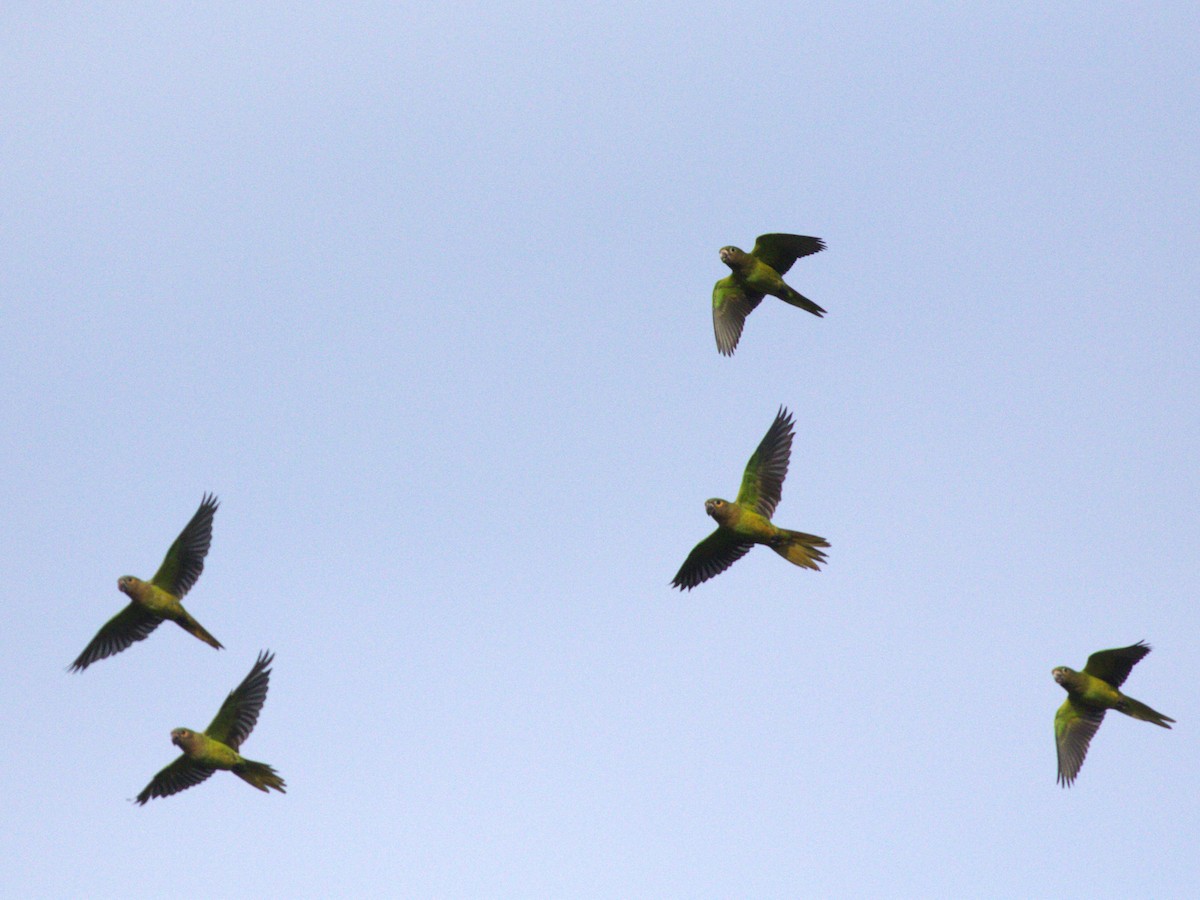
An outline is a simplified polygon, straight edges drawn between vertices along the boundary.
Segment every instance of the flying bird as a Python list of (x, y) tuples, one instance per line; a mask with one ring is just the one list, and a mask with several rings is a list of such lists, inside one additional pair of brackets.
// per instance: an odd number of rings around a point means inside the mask
[(733, 354), (741, 335), (745, 319), (768, 294), (820, 317), (824, 315), (825, 310), (787, 285), (782, 277), (797, 259), (823, 250), (825, 245), (819, 237), (775, 233), (759, 235), (749, 255), (735, 246), (724, 246), (719, 252), (720, 259), (732, 270), (731, 274), (716, 282), (713, 292), (713, 318), (716, 341), (720, 353), (729, 356)]
[(170, 547), (158, 571), (149, 583), (128, 575), (118, 578), (118, 589), (130, 598), (129, 604), (104, 625), (70, 667), (70, 671), (82, 671), (94, 662), (123, 651), (135, 642), (143, 640), (164, 620), (172, 621), (194, 636), (219, 650), (223, 646), (191, 616), (180, 602), (202, 573), (205, 559), (211, 544), (213, 516), (218, 506), (216, 496), (205, 494), (197, 511)]
[(819, 548), (830, 546), (824, 538), (776, 527), (770, 520), (780, 499), (782, 484), (787, 473), (793, 436), (793, 420), (786, 408), (781, 407), (775, 419), (747, 464), (736, 502), (713, 498), (705, 501), (705, 510), (717, 523), (717, 529), (692, 550), (672, 582), (673, 587), (688, 590), (722, 572), (748, 552), (754, 544), (764, 544), (797, 566), (816, 569), (826, 556)]
[(268, 692), (270, 668), (274, 655), (265, 651), (260, 653), (255, 664), (240, 685), (229, 694), (209, 727), (202, 734), (183, 727), (171, 731), (171, 741), (184, 753), (157, 774), (135, 800), (141, 806), (152, 798), (169, 796), (201, 783), (219, 769), (231, 771), (252, 786), (264, 792), (274, 789), (285, 794), (285, 782), (270, 765), (244, 758), (237, 751), (253, 729)]
[(1136, 719), (1149, 722), (1168, 729), (1174, 720), (1123, 694), (1118, 689), (1126, 679), (1134, 665), (1150, 652), (1151, 648), (1143, 641), (1127, 647), (1099, 651), (1090, 655), (1082, 673), (1063, 666), (1052, 669), (1053, 679), (1068, 692), (1068, 697), (1057, 711), (1054, 724), (1058, 762), (1057, 782), (1066, 788), (1073, 783), (1082, 765), (1092, 738), (1103, 720), (1107, 710), (1114, 709)]

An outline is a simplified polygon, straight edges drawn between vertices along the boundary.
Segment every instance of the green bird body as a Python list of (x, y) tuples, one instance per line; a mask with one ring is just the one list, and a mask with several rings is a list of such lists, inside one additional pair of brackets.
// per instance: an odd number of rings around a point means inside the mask
[(243, 758), (238, 751), (241, 744), (253, 730), (268, 690), (272, 654), (263, 652), (241, 684), (229, 694), (210, 726), (202, 734), (183, 727), (171, 731), (171, 741), (183, 751), (182, 755), (158, 773), (135, 800), (141, 806), (151, 798), (169, 796), (202, 782), (218, 770), (230, 771), (263, 793), (273, 789), (285, 794), (286, 783), (269, 764)]
[(171, 546), (154, 578), (149, 583), (128, 574), (118, 579), (118, 589), (130, 598), (129, 604), (103, 626), (71, 666), (70, 671), (81, 671), (94, 662), (123, 651), (133, 643), (145, 639), (164, 620), (171, 621), (214, 648), (221, 649), (222, 645), (189, 614), (180, 602), (201, 574), (211, 542), (213, 517), (219, 504), (214, 495), (205, 495), (197, 511)]
[(1091, 655), (1084, 669), (1080, 672), (1061, 665), (1052, 670), (1053, 679), (1068, 692), (1067, 698), (1057, 711), (1054, 724), (1058, 762), (1058, 782), (1065, 788), (1073, 783), (1084, 761), (1090, 742), (1108, 710), (1113, 709), (1134, 718), (1168, 728), (1175, 720), (1124, 694), (1119, 690), (1134, 665), (1150, 652), (1150, 646), (1141, 642), (1127, 647), (1101, 651)]
[(735, 502), (712, 497), (705, 502), (705, 510), (717, 523), (717, 529), (692, 550), (672, 582), (672, 586), (688, 590), (722, 572), (745, 554), (755, 544), (766, 545), (795, 565), (816, 570), (826, 557), (820, 548), (830, 546), (825, 539), (814, 535), (780, 528), (770, 520), (780, 499), (782, 483), (787, 473), (793, 436), (791, 414), (782, 406), (773, 423), (749, 461)]
[(739, 341), (746, 317), (752, 312), (766, 295), (771, 295), (820, 317), (824, 315), (825, 310), (787, 285), (782, 277), (797, 259), (823, 250), (825, 245), (821, 239), (809, 236), (776, 233), (760, 235), (749, 254), (734, 246), (723, 247), (719, 252), (720, 259), (732, 270), (730, 275), (716, 282), (713, 292), (713, 313), (714, 331), (719, 352), (724, 355), (732, 355)]

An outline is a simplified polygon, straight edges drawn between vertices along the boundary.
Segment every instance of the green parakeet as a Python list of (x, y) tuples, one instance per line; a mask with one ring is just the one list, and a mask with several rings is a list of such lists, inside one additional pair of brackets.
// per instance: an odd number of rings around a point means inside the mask
[(793, 437), (791, 414), (782, 406), (774, 421), (747, 464), (736, 502), (713, 498), (705, 502), (705, 510), (717, 523), (717, 529), (692, 550), (672, 582), (672, 586), (688, 590), (722, 572), (748, 552), (754, 544), (765, 544), (794, 565), (815, 569), (826, 557), (819, 548), (830, 546), (824, 538), (776, 527), (770, 520), (780, 499), (782, 484), (787, 473)]
[(218, 769), (229, 770), (252, 786), (264, 792), (274, 789), (285, 794), (285, 782), (272, 767), (264, 763), (246, 759), (237, 752), (254, 727), (268, 691), (272, 653), (260, 652), (255, 664), (240, 685), (228, 695), (214, 719), (204, 733), (198, 733), (186, 728), (176, 728), (171, 733), (171, 741), (183, 751), (182, 755), (158, 773), (135, 800), (141, 806), (152, 798), (169, 796), (203, 782)]
[(749, 255), (735, 246), (724, 246), (719, 252), (720, 259), (733, 270), (730, 275), (716, 282), (713, 292), (713, 320), (718, 351), (724, 355), (732, 355), (738, 343), (746, 318), (768, 294), (820, 317), (826, 311), (797, 292), (784, 282), (782, 277), (798, 258), (822, 251), (825, 246), (821, 239), (809, 236), (774, 233), (759, 236)]
[(218, 505), (216, 497), (207, 493), (195, 514), (170, 547), (158, 571), (149, 583), (128, 575), (118, 578), (118, 589), (130, 598), (129, 604), (103, 626), (70, 667), (70, 671), (81, 671), (94, 662), (123, 651), (133, 643), (145, 639), (164, 619), (175, 622), (186, 631), (215, 648), (221, 649), (222, 645), (187, 612), (180, 602), (201, 574), (211, 542), (213, 517)]
[(1058, 762), (1058, 782), (1065, 788), (1073, 783), (1082, 765), (1092, 738), (1103, 720), (1107, 710), (1114, 709), (1134, 718), (1168, 728), (1174, 720), (1121, 693), (1118, 689), (1126, 679), (1134, 665), (1150, 652), (1151, 647), (1142, 642), (1127, 647), (1098, 651), (1090, 656), (1082, 672), (1059, 666), (1052, 670), (1053, 679), (1068, 692), (1068, 697), (1057, 711), (1054, 724)]

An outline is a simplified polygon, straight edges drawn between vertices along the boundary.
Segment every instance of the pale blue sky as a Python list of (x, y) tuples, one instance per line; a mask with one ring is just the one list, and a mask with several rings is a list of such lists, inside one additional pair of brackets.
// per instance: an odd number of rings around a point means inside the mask
[[(1194, 4), (979, 5), (489, 4), (7, 5), (0, 12), (0, 275), (5, 617), (0, 792), (7, 809), (0, 893), (14, 897), (162, 897), (197, 888), (226, 897), (415, 897), (1196, 896), (1200, 782), (1197, 533), (1199, 32)], [(744, 464), (781, 403), (796, 414), (796, 442), (776, 521), (831, 540), (827, 569), (802, 572), (762, 548), (686, 596), (668, 586), (688, 550), (711, 529), (703, 499), (735, 494)], [(187, 606), (228, 649), (217, 653), (172, 626), (78, 676), (63, 671), (121, 602), (119, 574), (149, 575), (208, 489), (221, 496), (210, 557)], [(277, 652), (269, 699), (244, 752), (279, 769), (289, 793), (264, 797), (228, 774), (142, 809), (128, 802), (173, 755), (172, 727), (204, 727), (263, 647)], [(1111, 714), (1072, 790), (1056, 787), (1051, 720), (1064, 695), (1049, 670), (1143, 638), (1155, 646), (1125, 687), (1180, 722), (1171, 732)], [(720, 249), (773, 230), (822, 236), (829, 250), (795, 265), (788, 281), (829, 311), (822, 321), (769, 299), (749, 320), (736, 357), (717, 355), (708, 307)]]

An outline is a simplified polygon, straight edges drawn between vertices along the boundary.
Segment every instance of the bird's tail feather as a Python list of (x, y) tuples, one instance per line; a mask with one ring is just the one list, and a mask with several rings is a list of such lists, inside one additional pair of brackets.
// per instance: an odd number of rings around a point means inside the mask
[(1121, 701), (1116, 708), (1120, 711), (1136, 719), (1149, 722), (1168, 729), (1172, 726), (1166, 723), (1176, 722), (1175, 720), (1158, 712), (1141, 702), (1127, 696), (1123, 696)]
[(264, 763), (250, 760), (246, 760), (234, 767), (232, 772), (252, 786), (264, 792), (274, 789), (282, 793), (286, 793), (284, 781), (271, 766)]
[(185, 610), (181, 606), (180, 610), (182, 615), (175, 620), (184, 630), (213, 647), (217, 649), (223, 649), (223, 645), (205, 629)]
[(789, 293), (785, 296), (781, 297), (785, 302), (803, 309), (821, 318), (827, 312), (818, 305), (789, 287)]
[(781, 529), (777, 542), (770, 545), (773, 550), (795, 565), (816, 570), (825, 560), (825, 554), (820, 548), (830, 546), (825, 539), (814, 535)]

